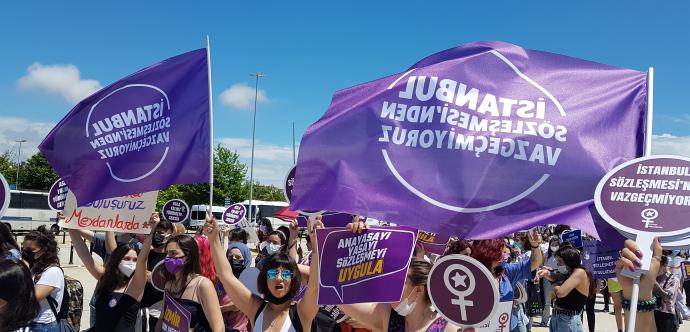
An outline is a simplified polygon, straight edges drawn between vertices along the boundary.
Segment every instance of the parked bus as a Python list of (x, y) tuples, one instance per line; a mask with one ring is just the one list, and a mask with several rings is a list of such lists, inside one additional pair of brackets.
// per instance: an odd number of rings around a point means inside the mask
[(14, 232), (34, 230), (43, 224), (56, 235), (60, 229), (57, 224), (58, 213), (50, 209), (48, 205), (48, 193), (46, 192), (11, 190), (10, 204), (5, 214), (0, 220), (10, 228)]

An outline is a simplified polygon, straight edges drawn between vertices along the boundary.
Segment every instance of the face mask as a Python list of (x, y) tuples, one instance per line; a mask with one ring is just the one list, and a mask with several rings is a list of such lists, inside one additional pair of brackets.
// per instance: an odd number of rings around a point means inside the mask
[(570, 269), (566, 266), (564, 265), (560, 265), (557, 267), (557, 271), (562, 274), (567, 274), (569, 270)]
[(267, 253), (270, 255), (277, 253), (280, 250), (281, 246), (276, 244), (271, 243), (266, 246)]
[(35, 262), (36, 261), (35, 252), (31, 251), (27, 249), (23, 249), (22, 252), (22, 257), (29, 265), (33, 265)]
[(162, 246), (163, 245), (165, 240), (165, 236), (161, 233), (157, 232), (153, 235), (152, 241), (152, 245), (154, 248), (158, 248)]
[(559, 246), (552, 246), (554, 245), (550, 246), (551, 251), (554, 252), (558, 251), (559, 250)]
[(121, 261), (119, 265), (118, 264), (118, 269), (127, 277), (129, 278), (133, 273), (136, 267), (136, 263), (132, 262), (129, 262)]
[(265, 296), (265, 299), (270, 303), (278, 305), (283, 304), (288, 301), (292, 300), (293, 297), (289, 294), (287, 294), (284, 296), (280, 298), (278, 298), (272, 295), (270, 291), (269, 290)]
[(399, 315), (404, 317), (410, 314), (415, 308), (417, 303), (415, 301), (411, 303), (408, 300), (408, 298), (406, 298), (398, 304), (394, 309)]
[(180, 271), (183, 267), (185, 263), (184, 257), (177, 258), (173, 257), (166, 257), (164, 263), (166, 270), (171, 273), (174, 274)]
[(231, 264), (232, 270), (233, 273), (235, 277), (239, 277), (239, 276), (244, 269), (245, 269), (243, 260), (233, 259)]

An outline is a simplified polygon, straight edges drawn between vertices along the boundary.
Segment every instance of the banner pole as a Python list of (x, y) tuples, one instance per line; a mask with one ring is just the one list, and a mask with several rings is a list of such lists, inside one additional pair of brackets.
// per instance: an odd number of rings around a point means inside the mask
[[(645, 126), (645, 139), (644, 156), (651, 156), (652, 152), (652, 148), (653, 112), (653, 81), (654, 71), (653, 67), (650, 67), (647, 74), (647, 108)], [(629, 316), (627, 327), (627, 331), (634, 332), (635, 328), (638, 302), (639, 298), (640, 280), (641, 276), (637, 275), (633, 280), (633, 286), (631, 294)]]
[(212, 212), (213, 203), (214, 177), (214, 156), (213, 133), (213, 99), (211, 69), (210, 41), (209, 34), (206, 37), (207, 62), (208, 76), (209, 102), (209, 120), (210, 122), (209, 127), (210, 161), (210, 169), (209, 184), (210, 188), (209, 195), (209, 208)]

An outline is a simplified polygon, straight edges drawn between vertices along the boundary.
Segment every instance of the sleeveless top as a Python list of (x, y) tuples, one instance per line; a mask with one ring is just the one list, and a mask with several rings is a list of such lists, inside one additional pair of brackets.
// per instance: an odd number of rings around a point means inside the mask
[(96, 320), (94, 326), (89, 330), (101, 332), (132, 331), (136, 322), (137, 312), (139, 308), (139, 302), (128, 294), (122, 293), (117, 293), (113, 292), (108, 294), (101, 294), (97, 297), (95, 307)]
[[(264, 302), (259, 309), (259, 312), (257, 317), (255, 320), (253, 331), (255, 332), (259, 332), (263, 331), (263, 323), (264, 315), (266, 304), (266, 302)], [(289, 314), (288, 314), (279, 332), (295, 332), (297, 331), (293, 325)]]
[(562, 298), (557, 298), (555, 302), (555, 306), (560, 309), (571, 310), (576, 311), (580, 311), (583, 309), (586, 302), (588, 298), (588, 296), (582, 294), (576, 289), (572, 289), (566, 296)]
[[(388, 332), (405, 332), (405, 317), (398, 314), (395, 310), (391, 309), (388, 325)], [(439, 316), (427, 327), (426, 332), (440, 332), (444, 331), (448, 323), (446, 319)]]
[[(209, 323), (203, 310), (203, 306), (199, 303), (192, 300), (173, 297), (173, 299), (179, 303), (183, 307), (190, 312), (190, 327), (194, 329), (195, 332), (199, 332), (212, 331)], [(198, 300), (197, 292), (201, 282), (203, 279), (196, 277), (200, 280), (196, 284), (192, 298), (197, 298)]]

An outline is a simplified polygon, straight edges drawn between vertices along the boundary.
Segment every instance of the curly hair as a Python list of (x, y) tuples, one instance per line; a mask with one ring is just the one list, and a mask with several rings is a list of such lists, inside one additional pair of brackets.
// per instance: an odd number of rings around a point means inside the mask
[(34, 230), (31, 231), (25, 236), (24, 241), (34, 241), (42, 254), (36, 259), (36, 262), (31, 267), (31, 272), (35, 275), (39, 275), (45, 271), (50, 266), (60, 266), (59, 257), (59, 248), (53, 234), (43, 225)]
[(495, 239), (491, 240), (478, 240), (473, 242), (471, 257), (477, 260), (490, 270), (493, 263), (501, 260), (505, 243), (503, 239)]

